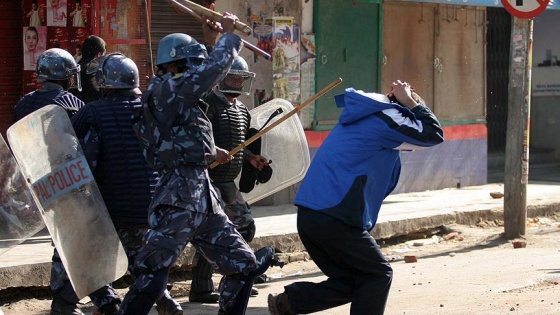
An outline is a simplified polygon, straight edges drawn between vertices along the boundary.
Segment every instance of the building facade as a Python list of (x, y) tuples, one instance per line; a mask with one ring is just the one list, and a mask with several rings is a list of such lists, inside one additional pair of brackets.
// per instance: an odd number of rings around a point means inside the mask
[[(242, 100), (250, 107), (258, 106), (273, 98), (279, 97), (287, 99), (297, 106), (335, 79), (343, 78), (341, 85), (302, 111), (300, 117), (305, 129), (311, 157), (338, 119), (339, 111), (334, 104), (333, 97), (348, 87), (385, 93), (393, 80), (402, 79), (409, 81), (444, 124), (446, 142), (432, 149), (402, 154), (403, 168), (400, 182), (394, 193), (486, 184), (487, 180), (488, 157), (505, 150), (511, 34), (511, 16), (495, 1), (475, 0), (388, 1), (272, 0), (247, 1), (235, 0), (216, 0), (216, 10), (233, 12), (252, 28), (252, 35), (242, 37), (248, 42), (268, 52), (273, 57), (270, 61), (246, 48), (241, 53), (257, 76), (252, 95)], [(143, 77), (149, 76), (158, 41), (171, 32), (185, 32), (202, 41), (201, 23), (172, 7), (168, 2), (111, 0), (66, 0), (66, 25), (49, 21), (50, 0), (38, 0), (39, 9), (45, 10), (37, 15), (43, 24), (44, 48), (61, 47), (74, 53), (77, 44), (88, 34), (97, 34), (106, 40), (109, 52), (119, 51), (135, 60)], [(560, 118), (559, 41), (554, 31), (560, 27), (560, 5), (554, 4), (534, 21), (533, 90), (531, 112), (531, 149), (553, 152), (553, 158), (560, 158), (558, 132)], [(13, 107), (22, 95), (36, 87), (30, 65), (25, 61), (26, 53), (25, 31), (31, 26), (33, 0), (16, 1), (0, 0), (0, 46), (4, 57), (0, 77), (0, 132), (4, 133), (13, 122)], [(74, 24), (75, 11), (77, 1), (82, 5), (82, 24)], [(273, 203), (290, 202), (296, 187), (286, 192)]]

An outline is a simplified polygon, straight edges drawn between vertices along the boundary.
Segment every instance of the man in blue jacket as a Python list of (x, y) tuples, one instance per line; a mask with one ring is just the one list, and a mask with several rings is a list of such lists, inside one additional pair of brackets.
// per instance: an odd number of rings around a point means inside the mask
[(339, 121), (319, 149), (299, 189), (294, 202), (298, 209), (297, 227), (299, 235), (310, 256), (328, 279), (320, 283), (296, 282), (285, 287), (284, 293), (268, 296), (268, 306), (271, 314), (301, 314), (317, 312), (351, 302), (351, 314), (383, 314), (392, 281), (392, 269), (370, 232), (374, 228), (383, 199), (390, 194), (397, 184), (401, 168), (399, 151), (421, 149), (442, 143), (444, 139), (440, 123), (418, 95), (412, 91), (409, 84), (399, 80), (394, 82), (388, 95), (359, 91), (349, 88), (341, 95), (335, 97), (337, 106), (343, 108)]

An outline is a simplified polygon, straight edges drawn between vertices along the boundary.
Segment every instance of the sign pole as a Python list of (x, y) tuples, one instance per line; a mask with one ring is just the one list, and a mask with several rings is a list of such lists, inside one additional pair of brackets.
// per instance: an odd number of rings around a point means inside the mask
[(508, 92), (508, 107), (506, 149), (504, 181), (504, 222), (505, 236), (510, 239), (525, 235), (526, 229), (527, 210), (526, 206), (529, 165), (530, 112), (532, 51), (533, 37), (533, 20), (513, 17), (510, 53), (510, 61)]

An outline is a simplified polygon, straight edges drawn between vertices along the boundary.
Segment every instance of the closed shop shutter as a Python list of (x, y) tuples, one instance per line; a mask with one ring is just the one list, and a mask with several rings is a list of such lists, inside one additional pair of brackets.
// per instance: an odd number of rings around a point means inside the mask
[(22, 96), (23, 87), (22, 78), (23, 59), (22, 56), (23, 49), (22, 32), (22, 5), (20, 1), (6, 0), (0, 0), (0, 56), (3, 56), (0, 60), (0, 132), (5, 136), (6, 129), (14, 122), (13, 111), (14, 106)]
[(202, 23), (189, 15), (178, 11), (171, 5), (166, 2), (156, 1), (151, 1), (151, 30), (152, 48), (154, 59), (154, 65), (156, 56), (158, 43), (165, 36), (172, 33), (183, 33), (191, 36), (201, 43), (203, 42)]

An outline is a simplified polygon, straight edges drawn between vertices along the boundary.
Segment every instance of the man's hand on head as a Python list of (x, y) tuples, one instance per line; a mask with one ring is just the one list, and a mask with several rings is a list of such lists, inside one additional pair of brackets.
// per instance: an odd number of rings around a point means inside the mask
[(412, 108), (419, 104), (413, 99), (412, 94), (412, 89), (409, 83), (401, 80), (398, 80), (394, 82), (393, 81), (390, 92), (386, 95), (389, 97), (393, 97), (402, 105), (408, 108)]

